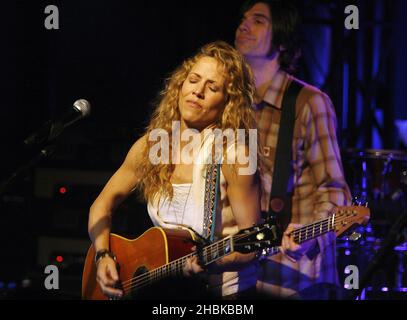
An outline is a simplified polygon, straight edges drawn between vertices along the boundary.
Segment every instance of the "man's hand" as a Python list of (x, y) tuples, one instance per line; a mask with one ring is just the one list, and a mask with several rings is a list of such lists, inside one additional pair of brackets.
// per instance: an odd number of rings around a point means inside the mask
[(302, 256), (317, 244), (316, 239), (309, 240), (301, 244), (296, 243), (293, 238), (290, 234), (293, 230), (298, 229), (304, 225), (290, 223), (285, 231), (283, 235), (282, 242), (280, 249), (283, 254), (289, 259), (293, 262), (296, 262), (302, 258)]

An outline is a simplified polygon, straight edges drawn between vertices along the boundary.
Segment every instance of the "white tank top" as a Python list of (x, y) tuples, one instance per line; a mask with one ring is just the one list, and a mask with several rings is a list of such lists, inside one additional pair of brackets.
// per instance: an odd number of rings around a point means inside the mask
[[(169, 224), (176, 226), (184, 226), (192, 228), (196, 232), (200, 233), (201, 229), (202, 229), (197, 220), (195, 216), (191, 214), (194, 207), (192, 202), (193, 200), (191, 193), (192, 183), (186, 183), (184, 184), (172, 184), (173, 188), (173, 196), (172, 200), (167, 197), (159, 201), (157, 213), (156, 213), (161, 219), (164, 223)], [(156, 217), (150, 217), (154, 220), (157, 220)], [(166, 225), (162, 225), (163, 227)]]
[[(211, 153), (207, 151), (212, 146), (213, 140), (210, 135), (205, 137), (203, 146), (198, 156), (200, 160), (193, 168), (193, 182), (186, 184), (173, 184), (173, 199), (163, 198), (157, 196), (152, 202), (148, 202), (147, 206), (148, 212), (154, 225), (166, 228), (178, 228), (187, 227), (193, 230), (202, 236), (204, 232), (204, 216), (206, 161), (205, 160)], [(216, 295), (230, 295), (256, 285), (256, 269), (255, 265), (251, 265), (246, 268), (238, 272), (225, 272), (219, 275), (209, 275), (210, 290)], [(223, 238), (238, 231), (238, 227), (231, 208), (227, 195), (227, 183), (222, 171), (220, 169), (220, 204), (215, 223), (216, 229), (215, 235), (219, 238)]]

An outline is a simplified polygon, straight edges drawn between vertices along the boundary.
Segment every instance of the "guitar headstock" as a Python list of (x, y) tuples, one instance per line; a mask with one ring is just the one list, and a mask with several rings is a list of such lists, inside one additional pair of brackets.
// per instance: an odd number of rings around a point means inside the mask
[(338, 237), (351, 228), (357, 225), (363, 225), (367, 224), (370, 218), (370, 209), (365, 206), (347, 206), (345, 207), (337, 207), (334, 212), (335, 216), (334, 226), (334, 230), (337, 236)]
[(235, 235), (233, 237), (234, 250), (243, 253), (248, 253), (257, 251), (265, 249), (274, 246), (278, 245), (279, 238), (278, 235), (278, 230), (276, 225), (270, 222), (264, 224), (241, 230)]

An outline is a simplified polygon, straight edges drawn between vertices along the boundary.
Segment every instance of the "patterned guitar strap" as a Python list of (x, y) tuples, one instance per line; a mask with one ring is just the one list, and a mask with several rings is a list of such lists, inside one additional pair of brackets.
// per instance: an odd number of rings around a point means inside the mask
[(204, 214), (204, 220), (203, 237), (208, 241), (213, 242), (215, 239), (215, 235), (216, 213), (219, 199), (220, 195), (220, 181), (219, 181), (221, 166), (220, 168), (220, 164), (209, 164), (206, 166), (205, 187)]

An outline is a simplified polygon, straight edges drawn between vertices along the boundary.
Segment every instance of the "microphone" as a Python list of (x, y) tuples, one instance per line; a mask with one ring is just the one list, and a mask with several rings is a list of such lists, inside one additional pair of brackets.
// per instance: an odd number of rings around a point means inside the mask
[(53, 141), (62, 133), (64, 129), (81, 119), (84, 118), (90, 114), (91, 108), (90, 103), (84, 99), (80, 99), (75, 101), (71, 110), (58, 118), (54, 120), (50, 120), (45, 123), (41, 128), (27, 137), (24, 141), (24, 145), (28, 146), (40, 144)]

